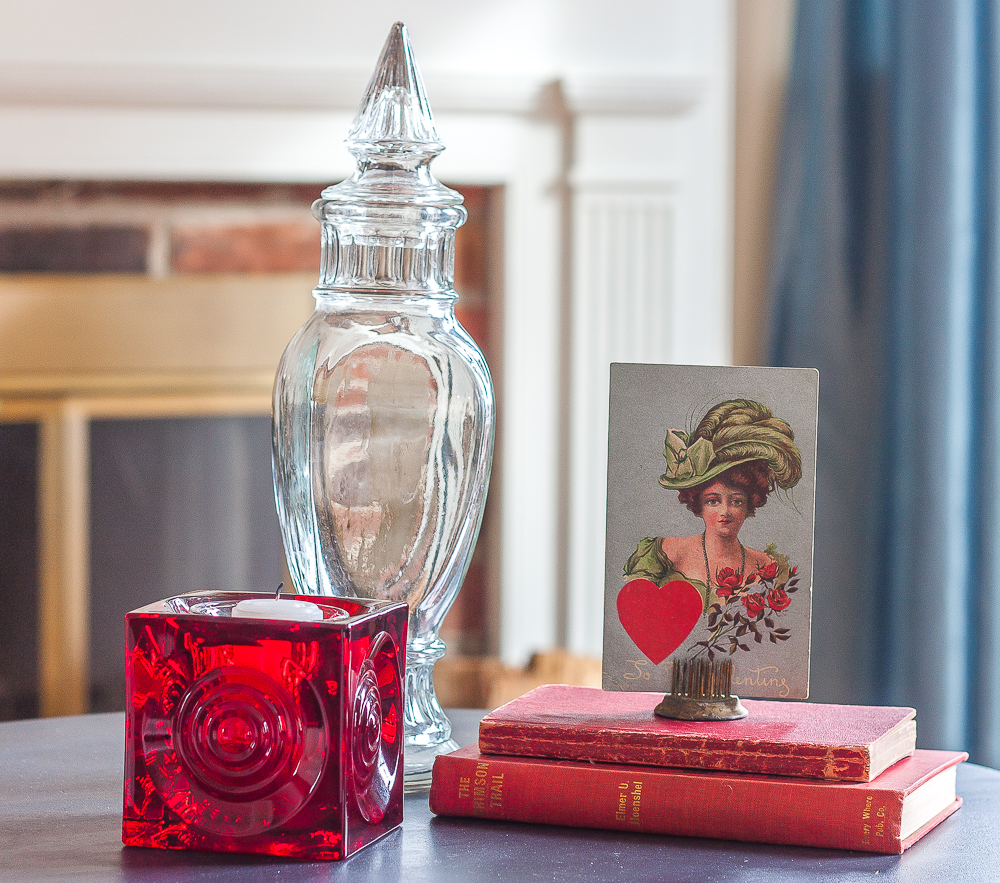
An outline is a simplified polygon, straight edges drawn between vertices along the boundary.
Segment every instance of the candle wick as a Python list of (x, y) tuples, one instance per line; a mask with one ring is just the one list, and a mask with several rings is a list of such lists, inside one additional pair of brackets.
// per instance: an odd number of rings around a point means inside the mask
[(284, 583), (283, 581), (278, 584), (275, 595), (275, 600), (279, 600), (280, 596)]

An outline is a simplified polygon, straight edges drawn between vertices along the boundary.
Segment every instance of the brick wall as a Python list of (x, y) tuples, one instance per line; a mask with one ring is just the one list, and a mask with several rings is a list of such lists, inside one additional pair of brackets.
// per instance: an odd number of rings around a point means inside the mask
[[(53, 181), (0, 183), (0, 273), (147, 273), (154, 276), (194, 273), (273, 273), (319, 271), (320, 251), (319, 226), (308, 209), (325, 184), (265, 184)], [(456, 288), (461, 296), (457, 309), (461, 321), (485, 351), (490, 350), (487, 270), (488, 220), (498, 197), (497, 188), (462, 187), (470, 220), (458, 231), (456, 243)]]

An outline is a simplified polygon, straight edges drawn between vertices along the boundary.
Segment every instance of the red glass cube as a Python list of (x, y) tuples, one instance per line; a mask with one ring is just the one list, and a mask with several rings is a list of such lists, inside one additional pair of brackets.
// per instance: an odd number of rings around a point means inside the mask
[(251, 593), (217, 593), (178, 596), (136, 610), (126, 615), (126, 675), (127, 697), (123, 841), (125, 845), (279, 855), (310, 859), (342, 859), (401, 824), (403, 785), (403, 674), (408, 607), (401, 603), (306, 596), (283, 596), (319, 605), (322, 617), (316, 621), (242, 618), (232, 615), (238, 601), (265, 597)]

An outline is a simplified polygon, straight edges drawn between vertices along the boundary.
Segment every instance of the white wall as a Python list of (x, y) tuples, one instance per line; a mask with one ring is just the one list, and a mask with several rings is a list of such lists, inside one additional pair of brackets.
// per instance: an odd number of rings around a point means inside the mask
[(64, 177), (337, 181), (352, 168), (341, 142), (389, 27), (396, 18), (406, 21), (447, 151), (434, 165), (438, 177), (458, 183), (502, 183), (506, 189), (502, 473), (501, 651), (515, 663), (533, 650), (562, 642), (576, 650), (600, 653), (608, 365), (611, 360), (726, 363), (731, 353), (731, 167), (733, 11), (729, 0), (485, 0), (474, 3), (288, 0), (270, 3), (227, 0), (0, 0), (0, 177)]

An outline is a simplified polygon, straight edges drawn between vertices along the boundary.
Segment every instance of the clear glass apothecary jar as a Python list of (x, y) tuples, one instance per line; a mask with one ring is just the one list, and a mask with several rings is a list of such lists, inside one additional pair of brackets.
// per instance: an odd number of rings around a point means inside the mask
[(454, 317), (454, 234), (466, 217), (461, 195), (435, 181), (429, 163), (442, 149), (403, 24), (394, 25), (346, 141), (358, 164), (354, 176), (325, 190), (312, 207), (322, 226), (322, 262), (314, 312), (288, 345), (277, 370), (273, 406), (273, 457), (277, 507), (290, 571), (297, 593), (406, 601), (409, 607), (404, 714), (404, 759), (407, 788), (426, 787), (435, 755), (456, 747), (434, 691), (431, 669), (445, 649), (437, 631), (461, 586), (479, 530), (488, 483), (493, 446), (494, 400), (489, 372), (480, 350)]

